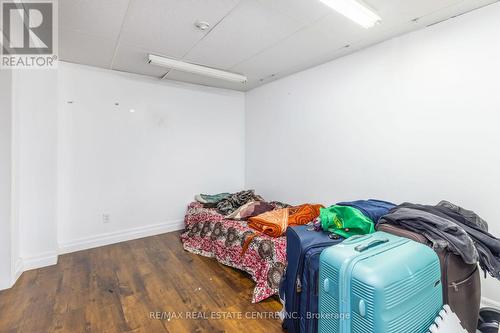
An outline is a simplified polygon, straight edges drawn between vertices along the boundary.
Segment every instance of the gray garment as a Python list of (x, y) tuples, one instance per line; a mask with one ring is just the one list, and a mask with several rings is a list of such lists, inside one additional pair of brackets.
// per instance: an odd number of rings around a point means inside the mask
[(438, 204), (437, 206), (445, 207), (457, 213), (462, 216), (468, 221), (474, 224), (484, 231), (488, 231), (488, 223), (474, 212), (466, 209), (447, 201), (444, 200), (439, 203)]
[(456, 224), (454, 220), (440, 216), (421, 210), (413, 208), (399, 206), (391, 211), (380, 219), (378, 223), (386, 223), (399, 225), (408, 230), (416, 232), (425, 236), (433, 245), (434, 249), (442, 249), (446, 248), (452, 252), (462, 257), (465, 263), (470, 264), (474, 264), (478, 262), (479, 256), (473, 241), (464, 229)]
[(476, 224), (461, 214), (451, 210), (449, 208), (441, 206), (437, 206), (431, 211), (436, 214), (443, 214), (444, 217), (453, 219), (457, 224), (459, 226), (464, 229), (474, 242), (476, 248), (479, 254), (479, 262), (481, 267), (485, 272), (489, 272), (491, 276), (500, 279), (500, 240), (488, 232), (484, 230)]

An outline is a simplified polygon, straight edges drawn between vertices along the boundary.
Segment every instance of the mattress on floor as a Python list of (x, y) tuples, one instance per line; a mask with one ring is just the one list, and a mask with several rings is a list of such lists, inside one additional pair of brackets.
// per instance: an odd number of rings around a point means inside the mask
[(248, 237), (256, 232), (247, 226), (247, 222), (226, 219), (214, 209), (203, 208), (202, 204), (195, 202), (189, 205), (185, 218), (185, 230), (181, 236), (184, 249), (192, 253), (214, 258), (222, 264), (242, 270), (250, 274), (256, 283), (252, 300), (254, 304), (278, 293), (279, 283), (283, 272), (286, 266), (286, 237), (273, 238), (262, 234), (253, 239), (247, 251), (242, 256), (242, 246)]

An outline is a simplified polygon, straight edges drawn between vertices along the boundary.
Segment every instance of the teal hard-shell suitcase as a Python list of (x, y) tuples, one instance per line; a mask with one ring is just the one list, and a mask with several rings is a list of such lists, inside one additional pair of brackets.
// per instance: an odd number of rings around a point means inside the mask
[(342, 243), (325, 249), (320, 257), (319, 333), (425, 333), (443, 307), (440, 266), (438, 257), (434, 251), (425, 245), (403, 238), (382, 232), (377, 232), (370, 235), (350, 238)]

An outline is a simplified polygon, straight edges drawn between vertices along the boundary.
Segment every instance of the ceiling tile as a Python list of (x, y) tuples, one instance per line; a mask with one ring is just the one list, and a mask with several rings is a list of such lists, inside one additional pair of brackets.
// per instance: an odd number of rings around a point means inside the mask
[(459, 3), (465, 0), (417, 0), (419, 1), (411, 0), (366, 0), (365, 3), (376, 11), (382, 19), (382, 25), (387, 26), (406, 22), (431, 14), (431, 13)]
[(240, 4), (216, 27), (184, 58), (189, 61), (223, 69), (231, 68), (236, 64), (251, 57), (266, 48), (271, 46), (300, 29), (301, 23), (266, 7), (256, 0), (242, 0)]
[(147, 63), (147, 57), (150, 50), (147, 50), (128, 45), (124, 43), (120, 43), (117, 47), (114, 60), (113, 59), (112, 69), (138, 74), (153, 76), (159, 78), (163, 77), (168, 71), (168, 69), (151, 65)]
[(124, 23), (120, 41), (148, 50), (152, 53), (161, 54), (176, 58), (181, 58), (200, 40), (209, 32), (197, 29), (194, 24), (198, 20), (206, 21), (213, 27), (237, 5), (238, 0), (213, 0), (209, 1), (203, 0), (131, 0), (130, 8)]
[(249, 75), (253, 78), (264, 79), (272, 75), (280, 75), (280, 73), (289, 69), (298, 67), (314, 63), (351, 43), (351, 42), (360, 38), (367, 31), (355, 24), (346, 24), (341, 16), (336, 13), (332, 13), (308, 27), (301, 30), (270, 48), (265, 50), (254, 57), (243, 62), (232, 68), (233, 71), (244, 73)]
[(58, 2), (59, 4), (59, 26), (60, 30), (77, 30), (81, 32), (94, 35), (100, 37), (115, 39), (118, 37), (129, 2), (129, 0), (62, 0)]
[(110, 68), (113, 57), (115, 44), (115, 40), (107, 38), (90, 35), (74, 30), (59, 30), (59, 53), (60, 59), (64, 61), (83, 64), (104, 68)]
[(331, 13), (331, 9), (330, 9), (318, 0), (307, 1), (301, 0), (257, 0), (262, 4), (271, 8), (296, 20), (305, 24), (309, 24)]
[[(350, 48), (342, 48), (340, 49), (334, 50), (327, 54), (310, 59), (306, 62), (301, 62), (295, 65), (291, 65), (285, 68), (281, 71), (271, 74), (264, 74), (256, 75), (253, 73), (259, 73), (259, 69), (249, 72), (247, 86), (247, 91), (262, 85), (285, 77), (292, 74), (311, 67), (325, 63), (332, 59), (338, 58), (354, 51)], [(353, 49), (357, 49), (354, 45)]]

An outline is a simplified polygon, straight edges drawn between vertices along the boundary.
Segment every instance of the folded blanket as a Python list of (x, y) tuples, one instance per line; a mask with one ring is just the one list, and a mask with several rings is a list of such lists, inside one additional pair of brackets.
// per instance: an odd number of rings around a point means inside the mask
[(278, 237), (284, 234), (288, 226), (299, 225), (303, 225), (309, 223), (319, 216), (320, 209), (323, 205), (317, 205), (306, 204), (298, 206), (270, 211), (250, 218), (248, 225), (252, 228), (271, 237)]
[[(316, 205), (310, 204), (306, 204), (298, 206), (289, 208), (289, 214), (288, 225), (290, 226), (299, 225), (303, 225), (308, 223), (312, 221), (318, 217), (320, 213), (320, 209), (324, 206), (317, 204)], [(286, 227), (285, 230), (286, 232)]]
[(288, 226), (307, 224), (319, 216), (319, 212), (323, 205), (314, 205), (307, 204), (299, 206), (274, 210), (250, 218), (248, 222), (249, 227), (257, 231), (257, 233), (247, 238), (242, 248), (242, 255), (244, 255), (253, 239), (257, 236), (264, 234), (275, 238), (283, 236)]
[(253, 229), (272, 237), (278, 237), (283, 235), (288, 225), (289, 213), (289, 208), (284, 208), (264, 213), (249, 219), (248, 226)]

